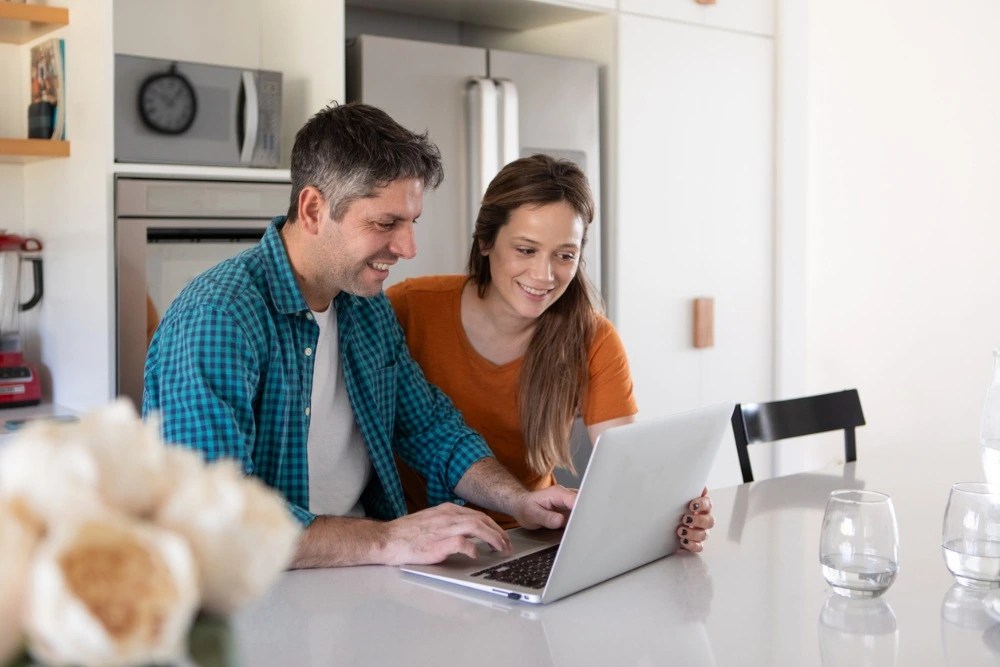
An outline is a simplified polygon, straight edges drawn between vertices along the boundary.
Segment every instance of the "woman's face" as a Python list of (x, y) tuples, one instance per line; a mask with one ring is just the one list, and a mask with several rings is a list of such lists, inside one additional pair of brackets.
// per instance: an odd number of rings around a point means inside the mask
[(499, 229), (493, 248), (482, 253), (489, 257), (492, 283), (486, 298), (499, 300), (503, 307), (518, 317), (534, 320), (560, 298), (577, 272), (583, 242), (584, 222), (568, 202), (561, 201), (539, 206), (522, 206), (511, 212), (508, 223)]

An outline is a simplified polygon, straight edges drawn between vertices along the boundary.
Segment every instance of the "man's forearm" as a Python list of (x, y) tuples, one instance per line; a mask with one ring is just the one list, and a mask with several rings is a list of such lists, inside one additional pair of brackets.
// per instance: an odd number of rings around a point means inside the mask
[(515, 477), (494, 458), (490, 457), (481, 459), (472, 465), (461, 478), (454, 490), (457, 495), (482, 507), (516, 516), (518, 503), (528, 491)]
[(385, 562), (382, 556), (388, 540), (385, 523), (368, 519), (346, 517), (318, 516), (302, 535), (291, 568), (296, 569), (375, 564)]

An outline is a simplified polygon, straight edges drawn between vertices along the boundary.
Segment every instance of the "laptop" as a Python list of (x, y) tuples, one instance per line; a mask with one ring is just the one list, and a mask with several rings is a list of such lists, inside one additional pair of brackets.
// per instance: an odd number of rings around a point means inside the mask
[(413, 565), (400, 568), (408, 574), (431, 578), (530, 603), (550, 603), (675, 552), (680, 546), (675, 530), (690, 500), (700, 495), (734, 409), (732, 402), (702, 408), (659, 419), (641, 421), (607, 430), (596, 443), (582, 481), (574, 509), (563, 531), (514, 529), (509, 532), (513, 553), (497, 554), (486, 544), (477, 540), (478, 559), (457, 554), (436, 565)]

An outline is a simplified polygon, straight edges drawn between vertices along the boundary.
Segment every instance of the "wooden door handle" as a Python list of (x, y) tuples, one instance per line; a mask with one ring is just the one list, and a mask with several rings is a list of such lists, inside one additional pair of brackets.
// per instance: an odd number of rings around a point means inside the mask
[(710, 297), (700, 297), (693, 300), (693, 346), (696, 348), (706, 348), (714, 346), (714, 299)]

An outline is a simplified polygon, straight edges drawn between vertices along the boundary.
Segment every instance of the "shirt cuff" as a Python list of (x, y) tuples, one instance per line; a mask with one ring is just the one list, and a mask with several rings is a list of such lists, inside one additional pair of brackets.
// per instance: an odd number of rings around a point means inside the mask
[(471, 466), (478, 461), (487, 458), (494, 458), (493, 454), (484, 441), (478, 434), (470, 434), (463, 439), (453, 452), (449, 461), (446, 475), (449, 490), (453, 490)]
[(316, 520), (316, 515), (292, 503), (286, 501), (286, 505), (295, 520), (301, 524), (303, 528), (307, 528)]

